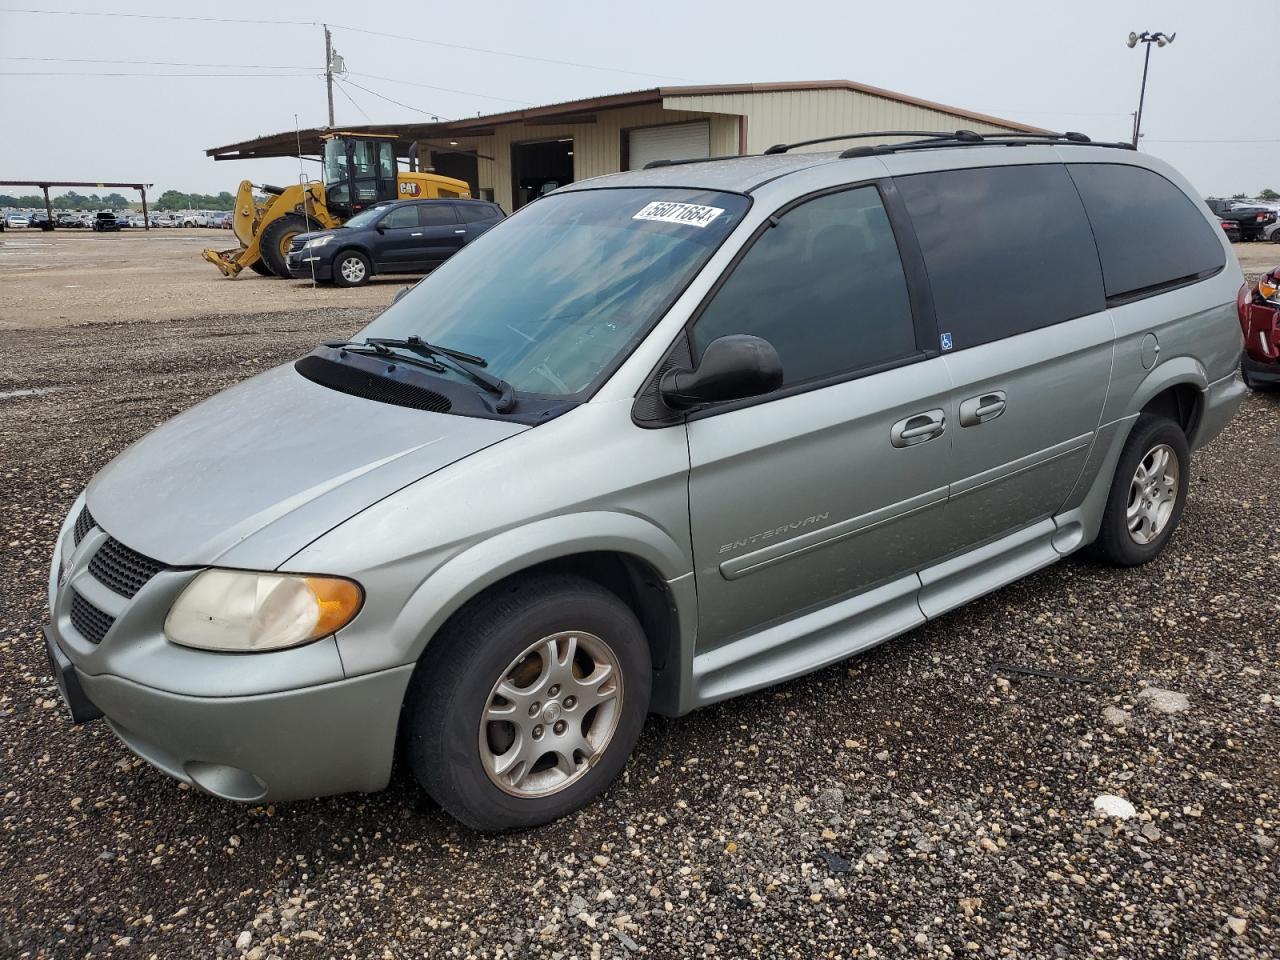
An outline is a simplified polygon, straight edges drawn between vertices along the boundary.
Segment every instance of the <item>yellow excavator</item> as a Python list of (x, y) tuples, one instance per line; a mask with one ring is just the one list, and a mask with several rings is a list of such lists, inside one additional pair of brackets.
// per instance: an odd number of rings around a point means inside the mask
[(470, 198), (470, 186), (464, 181), (431, 173), (398, 170), (392, 136), (335, 132), (324, 135), (323, 181), (279, 187), (264, 184), (257, 187), (265, 197), (255, 197), (255, 185), (246, 180), (240, 183), (232, 215), (232, 229), (241, 246), (227, 251), (205, 249), (201, 255), (232, 279), (246, 268), (265, 276), (289, 277), (286, 260), (293, 238), (300, 233), (337, 227), (354, 214), (375, 204), (398, 199), (441, 198)]

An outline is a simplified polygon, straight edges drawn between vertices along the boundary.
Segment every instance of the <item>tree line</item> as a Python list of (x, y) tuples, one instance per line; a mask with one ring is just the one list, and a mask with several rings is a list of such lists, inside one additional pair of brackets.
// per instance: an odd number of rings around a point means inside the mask
[[(226, 191), (213, 195), (167, 190), (149, 204), (150, 208), (160, 211), (187, 210), (231, 210), (234, 205), (234, 195)], [(103, 209), (120, 210), (140, 205), (140, 200), (130, 200), (116, 191), (102, 196), (95, 193), (86, 195), (73, 191), (51, 198), (51, 205), (56, 210), (99, 210)], [(0, 194), (0, 207), (44, 208), (44, 196), (35, 194), (19, 196)]]

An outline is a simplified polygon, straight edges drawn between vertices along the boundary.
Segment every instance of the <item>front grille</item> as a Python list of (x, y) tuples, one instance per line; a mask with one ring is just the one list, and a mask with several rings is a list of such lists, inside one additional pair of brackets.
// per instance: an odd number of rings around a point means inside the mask
[(313, 355), (309, 355), (295, 362), (295, 369), (309, 380), (338, 391), (371, 400), (439, 413), (446, 413), (452, 408), (449, 398), (433, 390), (385, 377), (377, 376), (344, 364)]
[(74, 545), (78, 546), (85, 535), (95, 526), (95, 522), (86, 504), (75, 521), (73, 532)]
[(106, 587), (127, 598), (131, 598), (156, 574), (165, 568), (163, 564), (135, 551), (111, 537), (102, 545), (93, 557), (89, 566), (89, 572)]
[(102, 611), (82, 597), (78, 592), (72, 591), (70, 614), (71, 623), (79, 634), (94, 644), (100, 643), (114, 623), (114, 618)]

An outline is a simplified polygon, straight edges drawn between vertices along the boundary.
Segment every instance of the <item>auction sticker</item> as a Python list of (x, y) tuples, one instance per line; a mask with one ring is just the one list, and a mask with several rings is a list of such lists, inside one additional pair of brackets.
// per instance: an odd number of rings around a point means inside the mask
[(724, 209), (711, 206), (674, 202), (655, 201), (650, 203), (632, 217), (633, 219), (681, 224), (704, 228), (724, 213)]

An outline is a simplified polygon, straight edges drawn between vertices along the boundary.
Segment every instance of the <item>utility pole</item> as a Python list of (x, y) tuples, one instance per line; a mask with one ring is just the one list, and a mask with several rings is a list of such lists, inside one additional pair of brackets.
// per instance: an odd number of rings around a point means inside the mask
[(325, 72), (328, 106), (328, 124), (331, 129), (335, 126), (333, 91), (333, 55), (330, 31), (327, 24), (323, 24), (325, 41), (325, 60), (326, 68)]

